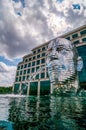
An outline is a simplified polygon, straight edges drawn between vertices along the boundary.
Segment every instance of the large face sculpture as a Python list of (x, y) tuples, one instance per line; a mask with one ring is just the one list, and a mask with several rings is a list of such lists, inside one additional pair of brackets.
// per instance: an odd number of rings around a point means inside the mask
[(76, 80), (77, 75), (77, 71), (80, 71), (82, 68), (82, 61), (81, 57), (78, 57), (78, 55), (77, 51), (75, 47), (69, 40), (62, 38), (58, 38), (53, 40), (49, 43), (48, 47), (46, 57), (47, 55), (47, 62), (48, 72), (50, 79), (51, 83), (54, 84), (61, 84), (61, 85), (69, 83), (74, 82), (75, 78)]

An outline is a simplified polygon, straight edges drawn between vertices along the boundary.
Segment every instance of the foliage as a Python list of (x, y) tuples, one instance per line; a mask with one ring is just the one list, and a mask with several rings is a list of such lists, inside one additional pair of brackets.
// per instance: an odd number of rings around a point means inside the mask
[(0, 86), (0, 94), (11, 94), (12, 92), (12, 86), (8, 87), (6, 87)]

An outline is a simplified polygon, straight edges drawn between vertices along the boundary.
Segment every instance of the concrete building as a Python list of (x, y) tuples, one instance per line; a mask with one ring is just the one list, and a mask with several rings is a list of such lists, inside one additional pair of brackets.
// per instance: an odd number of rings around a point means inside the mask
[[(52, 92), (52, 88), (50, 84), (50, 83), (46, 66), (46, 53), (47, 47), (50, 41), (49, 41), (45, 43), (32, 49), (32, 53), (24, 56), (23, 59), (23, 61), (18, 64), (16, 72), (15, 80), (13, 89), (14, 93), (18, 93), (34, 95), (41, 95), (48, 94)], [(76, 46), (79, 54), (82, 58), (83, 60), (84, 66), (81, 72), (79, 72), (79, 78), (81, 86), (84, 87), (86, 86), (86, 25), (84, 25), (67, 33), (59, 37), (62, 37), (72, 41)]]

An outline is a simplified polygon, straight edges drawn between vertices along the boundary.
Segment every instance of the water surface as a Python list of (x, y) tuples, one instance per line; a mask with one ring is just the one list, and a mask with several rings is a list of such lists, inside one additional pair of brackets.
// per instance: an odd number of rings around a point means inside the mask
[(12, 95), (0, 95), (0, 130), (85, 130), (86, 128), (86, 97), (63, 97), (47, 96), (35, 97), (37, 96), (32, 96), (26, 97), (28, 96)]

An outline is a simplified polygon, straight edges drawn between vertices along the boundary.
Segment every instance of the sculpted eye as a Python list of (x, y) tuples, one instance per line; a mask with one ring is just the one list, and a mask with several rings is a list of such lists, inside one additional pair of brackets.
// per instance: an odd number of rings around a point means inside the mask
[(60, 47), (55, 50), (59, 52), (61, 51), (65, 48), (62, 47)]

